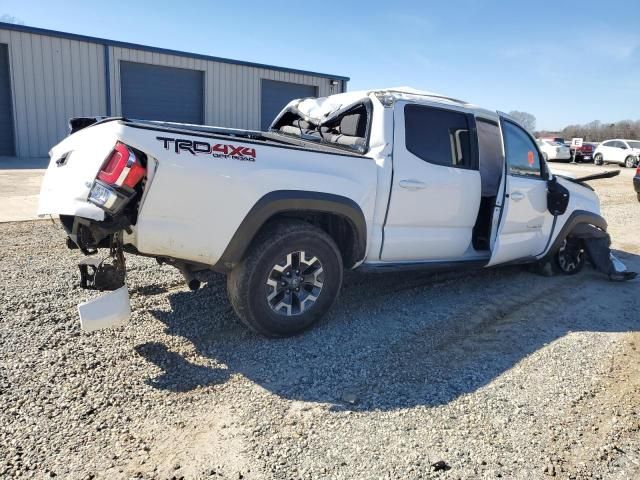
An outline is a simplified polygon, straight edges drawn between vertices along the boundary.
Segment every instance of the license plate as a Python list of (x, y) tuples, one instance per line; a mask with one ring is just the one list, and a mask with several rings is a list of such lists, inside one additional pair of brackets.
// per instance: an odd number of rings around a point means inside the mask
[(584, 155), (583, 158), (588, 160), (591, 159), (591, 155)]

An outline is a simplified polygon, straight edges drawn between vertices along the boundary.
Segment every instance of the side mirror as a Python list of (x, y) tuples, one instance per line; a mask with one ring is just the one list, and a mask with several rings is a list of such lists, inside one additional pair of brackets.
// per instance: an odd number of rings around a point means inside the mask
[(547, 181), (547, 209), (552, 215), (557, 216), (564, 214), (567, 209), (569, 201), (569, 190), (559, 183), (557, 177), (553, 176)]

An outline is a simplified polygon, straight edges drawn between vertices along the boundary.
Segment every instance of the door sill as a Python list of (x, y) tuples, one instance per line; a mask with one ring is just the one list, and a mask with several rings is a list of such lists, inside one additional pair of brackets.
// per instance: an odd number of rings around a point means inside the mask
[(485, 267), (489, 263), (490, 257), (452, 261), (439, 261), (417, 262), (384, 262), (363, 264), (355, 270), (359, 272), (375, 272), (379, 273), (384, 272), (407, 271), (440, 271), (466, 269), (477, 269)]

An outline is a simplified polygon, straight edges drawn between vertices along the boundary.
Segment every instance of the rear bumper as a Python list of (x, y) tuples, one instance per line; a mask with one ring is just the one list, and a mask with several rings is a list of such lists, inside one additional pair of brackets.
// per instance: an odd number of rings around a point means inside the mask
[(110, 218), (102, 221), (98, 221), (78, 216), (66, 215), (60, 215), (60, 221), (71, 243), (67, 242), (70, 248), (79, 248), (83, 253), (88, 254), (94, 252), (99, 248), (108, 248), (110, 245), (110, 236), (115, 233), (124, 230), (130, 232), (131, 222), (127, 216), (119, 216), (115, 218)]

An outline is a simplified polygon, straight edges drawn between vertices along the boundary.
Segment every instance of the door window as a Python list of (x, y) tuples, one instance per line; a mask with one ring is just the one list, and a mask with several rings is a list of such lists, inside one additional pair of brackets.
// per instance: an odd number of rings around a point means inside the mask
[(480, 118), (476, 118), (476, 123), (478, 139), (479, 163), (479, 169), (481, 177), (482, 197), (493, 197), (497, 195), (503, 171), (504, 159), (502, 141), (499, 125), (492, 121)]
[(506, 161), (509, 174), (531, 177), (542, 177), (541, 164), (539, 154), (535, 144), (529, 135), (523, 129), (508, 121), (502, 121), (502, 127), (506, 153)]
[(405, 122), (405, 140), (407, 150), (421, 159), (432, 164), (450, 167), (467, 168), (475, 168), (476, 164), (472, 147), (468, 117), (463, 113), (417, 105), (406, 105), (404, 110)]

